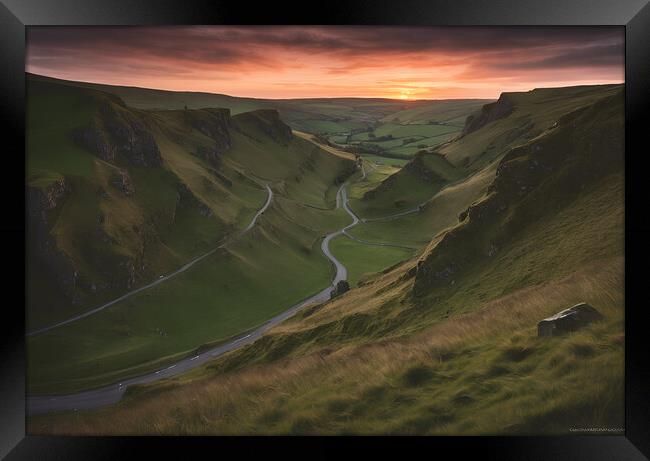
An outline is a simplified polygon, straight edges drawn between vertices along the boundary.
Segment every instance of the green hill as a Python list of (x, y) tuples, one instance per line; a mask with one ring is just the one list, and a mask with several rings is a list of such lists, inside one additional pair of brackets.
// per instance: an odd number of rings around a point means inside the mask
[(352, 200), (352, 206), (361, 216), (372, 218), (388, 215), (412, 209), (431, 197), (444, 186), (459, 179), (463, 176), (463, 171), (457, 168), (437, 153), (421, 152), (402, 168), (386, 178), (372, 189), (367, 191), (360, 197)]
[[(398, 242), (420, 248), (425, 246), (440, 232), (455, 225), (458, 221), (459, 210), (464, 210), (484, 194), (494, 178), (498, 162), (495, 161), (487, 167), (452, 184), (447, 184), (435, 193), (433, 188), (424, 190), (424, 197), (414, 197), (415, 201), (419, 199), (424, 202), (417, 213), (411, 213), (401, 216), (397, 219), (379, 219), (375, 221), (369, 221), (350, 230), (351, 235), (366, 240), (381, 242)], [(412, 190), (404, 187), (404, 195), (410, 195)], [(387, 212), (388, 206), (382, 210)]]
[[(337, 185), (354, 171), (354, 162), (328, 153), (304, 139), (294, 137), (275, 111), (267, 109), (231, 116), (226, 109), (142, 110), (127, 107), (118, 97), (94, 90), (29, 79), (28, 84), (28, 156), (27, 189), (29, 194), (28, 327), (32, 331), (102, 304), (174, 270), (223, 243), (228, 245), (179, 277), (134, 296), (95, 315), (30, 338), (30, 389), (50, 390), (80, 388), (157, 365), (154, 361), (184, 353), (203, 343), (220, 340), (258, 324), (329, 283), (331, 267), (320, 251), (320, 235), (347, 223), (346, 214), (334, 208)], [(264, 184), (270, 184), (276, 197), (254, 230), (240, 240), (233, 240), (267, 199)], [(291, 283), (299, 273), (302, 284)], [(166, 331), (162, 337), (153, 331)]]
[[(619, 85), (541, 90), (505, 96), (467, 120), (463, 135), (440, 149), (442, 155), (424, 152), (399, 171), (384, 166), (368, 178), (373, 188), (358, 188), (355, 206), (364, 201), (359, 194), (375, 191), (373, 212), (395, 210), (395, 199), (417, 201), (425, 189), (432, 194), (420, 211), (389, 220), (363, 223), (350, 231), (387, 241), (420, 243), (421, 249), (410, 259), (385, 257), (396, 264), (375, 274), (359, 275), (367, 270), (359, 263), (351, 276), (359, 279), (358, 286), (329, 302), (305, 309), (252, 343), (187, 374), (161, 382), (130, 388), (123, 402), (101, 410), (34, 417), (27, 422), (30, 434), (411, 434), (570, 434), (573, 427), (624, 428), (624, 90)], [(537, 321), (584, 300), (602, 312), (603, 320), (570, 334), (549, 338), (537, 336)], [(362, 252), (345, 243), (338, 248), (348, 257)], [(529, 130), (518, 130), (522, 119), (534, 124)], [(258, 232), (267, 232), (266, 218)], [(497, 147), (481, 155), (489, 145)]]
[(446, 156), (450, 162), (474, 171), (482, 168), (505, 153), (511, 147), (531, 140), (555, 124), (561, 116), (571, 111), (591, 104), (607, 95), (616, 94), (620, 89), (620, 85), (597, 85), (556, 88), (543, 88), (520, 93), (503, 93), (498, 101), (485, 106), (477, 113), (473, 114), (463, 130), (462, 139), (439, 148), (440, 152)]
[(430, 100), (407, 101), (377, 98), (337, 98), (285, 99), (261, 99), (229, 96), (224, 94), (170, 91), (79, 82), (73, 82), (35, 75), (30, 75), (31, 80), (96, 90), (116, 95), (129, 107), (145, 110), (164, 110), (201, 109), (207, 107), (228, 108), (233, 115), (263, 109), (277, 110), (282, 120), (293, 129), (322, 136), (329, 141), (363, 155), (376, 155), (399, 162), (410, 158), (419, 150), (436, 146), (458, 135), (467, 116), (485, 104), (487, 100)]
[[(359, 199), (352, 203), (362, 216), (372, 218), (408, 210), (432, 197), (444, 187), (469, 178), (476, 173), (484, 171), (490, 166), (493, 173), (495, 165), (509, 149), (531, 141), (555, 125), (564, 114), (592, 104), (621, 90), (617, 85), (592, 86), (538, 89), (525, 93), (503, 93), (497, 102), (487, 104), (467, 118), (465, 126), (457, 132), (458, 138), (450, 142), (439, 145), (434, 152), (421, 151), (399, 171)], [(428, 226), (413, 226), (424, 231)], [(355, 233), (363, 232), (363, 228), (356, 228)], [(425, 241), (432, 236), (427, 234)]]
[[(216, 161), (217, 150), (227, 148), (189, 124), (179, 121), (179, 114), (147, 113), (127, 108), (118, 98), (104, 93), (37, 81), (28, 80), (27, 138), (27, 186), (30, 199), (31, 248), (36, 249), (30, 256), (30, 268), (57, 274), (59, 289), (35, 291), (30, 297), (28, 322), (31, 328), (55, 320), (115, 296), (177, 266), (211, 246), (244, 225), (264, 200), (265, 193), (261, 184), (239, 173), (237, 165), (224, 159), (221, 163)], [(39, 275), (30, 273), (30, 281), (38, 283)], [(203, 110), (199, 115), (205, 118), (213, 116)], [(188, 133), (180, 142), (180, 133)], [(60, 301), (52, 306), (51, 299)]]

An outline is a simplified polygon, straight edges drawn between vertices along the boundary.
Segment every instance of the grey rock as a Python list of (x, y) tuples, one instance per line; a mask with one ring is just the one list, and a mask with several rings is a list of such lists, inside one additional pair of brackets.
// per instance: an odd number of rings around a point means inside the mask
[(115, 104), (105, 103), (99, 109), (88, 126), (75, 129), (71, 134), (76, 143), (99, 155), (105, 161), (112, 162), (118, 152), (133, 165), (146, 166), (157, 166), (162, 164), (162, 158), (155, 140), (142, 116), (137, 115), (124, 107)]
[(60, 178), (44, 189), (40, 188), (27, 186), (27, 201), (26, 212), (28, 223), (27, 233), (29, 242), (28, 246), (29, 260), (31, 264), (39, 264), (50, 274), (63, 295), (74, 302), (75, 291), (78, 280), (78, 275), (70, 258), (58, 248), (55, 237), (51, 233), (52, 223), (50, 217), (50, 212), (62, 206), (71, 191), (71, 187), (64, 178)]
[(594, 308), (588, 304), (583, 302), (575, 305), (541, 321), (538, 324), (538, 336), (555, 336), (578, 330), (595, 321), (602, 319), (602, 315)]
[(343, 280), (342, 280), (337, 283), (337, 284), (334, 289), (330, 293), (331, 298), (334, 298), (348, 291), (349, 291), (350, 287), (347, 281)]
[(197, 148), (197, 155), (215, 166), (219, 165), (221, 156), (232, 147), (232, 142), (230, 134), (231, 121), (229, 109), (201, 109), (187, 112), (187, 119), (190, 125), (206, 136), (212, 139), (215, 143), (211, 146), (201, 146)]
[(496, 102), (484, 105), (478, 114), (473, 114), (467, 117), (464, 127), (462, 131), (462, 135), (466, 135), (479, 129), (491, 122), (495, 120), (507, 117), (513, 112), (514, 106), (508, 94), (503, 93)]

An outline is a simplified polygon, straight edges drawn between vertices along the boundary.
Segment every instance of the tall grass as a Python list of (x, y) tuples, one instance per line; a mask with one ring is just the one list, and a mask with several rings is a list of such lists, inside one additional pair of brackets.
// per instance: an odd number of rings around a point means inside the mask
[[(339, 349), (315, 349), (306, 354), (225, 373), (205, 373), (140, 390), (117, 406), (95, 412), (32, 418), (28, 426), (29, 433), (84, 434), (185, 433), (189, 434), (386, 433), (568, 433), (572, 427), (613, 426), (622, 427), (623, 327), (622, 258), (613, 258), (561, 279), (522, 289), (483, 305), (474, 311), (438, 322), (420, 334), (405, 339), (344, 346)], [(606, 320), (566, 337), (546, 339), (536, 337), (536, 321), (580, 299), (599, 307)]]

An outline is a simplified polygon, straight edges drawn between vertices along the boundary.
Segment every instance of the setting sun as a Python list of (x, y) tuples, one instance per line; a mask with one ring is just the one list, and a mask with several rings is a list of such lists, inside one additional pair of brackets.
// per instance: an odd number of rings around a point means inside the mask
[(403, 90), (400, 92), (399, 99), (407, 100), (411, 98), (410, 97), (412, 93), (410, 90)]

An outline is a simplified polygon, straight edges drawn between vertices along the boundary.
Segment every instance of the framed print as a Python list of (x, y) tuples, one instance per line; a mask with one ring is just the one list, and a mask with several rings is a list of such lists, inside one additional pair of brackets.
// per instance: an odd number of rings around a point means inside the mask
[(645, 176), (650, 10), (645, 2), (426, 2), (331, 2), (307, 12), (276, 4), (254, 8), (229, 2), (70, 2), (6, 2), (2, 8), (3, 104), (6, 214), (7, 288), (25, 286), (20, 295), (6, 302), (3, 342), (3, 453), (9, 459), (109, 459), (227, 448), (242, 456), (296, 447), (329, 458), (358, 449), (373, 455), (399, 456), (406, 448), (507, 459), (645, 459), (648, 453), (648, 369), (643, 296), (648, 229)]

